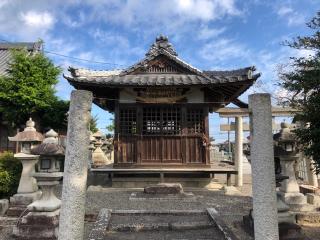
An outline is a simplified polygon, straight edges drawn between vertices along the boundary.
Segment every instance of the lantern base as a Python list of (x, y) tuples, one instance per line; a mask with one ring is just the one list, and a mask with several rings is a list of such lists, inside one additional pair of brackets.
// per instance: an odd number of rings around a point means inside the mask
[(13, 230), (13, 235), (15, 239), (20, 240), (57, 240), (58, 238), (59, 214), (60, 210), (57, 210), (53, 212), (30, 212), (20, 220)]
[(307, 203), (307, 199), (306, 196), (301, 193), (286, 193), (280, 192), (279, 194), (281, 198), (281, 200), (285, 202), (290, 208), (290, 211), (296, 212), (313, 211), (315, 210), (315, 206), (312, 205)]
[(13, 217), (19, 217), (26, 209), (28, 205), (37, 200), (41, 198), (42, 192), (40, 191), (36, 191), (38, 192), (30, 193), (20, 193), (16, 194), (11, 197), (10, 198), (10, 206), (7, 212), (7, 215)]

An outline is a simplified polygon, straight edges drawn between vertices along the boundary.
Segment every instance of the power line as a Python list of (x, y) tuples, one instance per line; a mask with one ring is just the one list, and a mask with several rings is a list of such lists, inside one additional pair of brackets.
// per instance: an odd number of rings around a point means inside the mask
[[(87, 59), (81, 58), (70, 56), (55, 52), (44, 50), (43, 51), (43, 52), (51, 54), (62, 57), (76, 60), (81, 61), (89, 62), (92, 63), (108, 65), (119, 66), (125, 67), (126, 65), (119, 64), (107, 62), (97, 61), (95, 61)], [(2, 39), (0, 39), (0, 41), (10, 43), (9, 41)]]
[(108, 65), (121, 66), (125, 66), (127, 65), (123, 65), (114, 63), (106, 62), (96, 61), (80, 58), (70, 56), (54, 52), (44, 50), (45, 53), (47, 53), (55, 55), (62, 57), (69, 58), (71, 59), (83, 61), (92, 63), (103, 64)]

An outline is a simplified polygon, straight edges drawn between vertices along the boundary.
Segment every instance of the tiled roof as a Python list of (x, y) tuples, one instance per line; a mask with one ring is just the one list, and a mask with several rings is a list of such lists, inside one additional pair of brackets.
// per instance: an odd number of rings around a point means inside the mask
[[(167, 86), (174, 85), (209, 85), (229, 83), (239, 82), (240, 83), (253, 83), (261, 74), (254, 74), (255, 68), (254, 66), (230, 71), (202, 71), (190, 65), (179, 58), (177, 53), (169, 42), (167, 37), (159, 36), (146, 54), (146, 57), (129, 68), (121, 70), (105, 71), (95, 71), (83, 69), (79, 69), (70, 67), (69, 70), (72, 76), (63, 76), (74, 86), (80, 85), (109, 86), (154, 86), (163, 85)], [(153, 61), (159, 59), (160, 56), (164, 57), (184, 69), (182, 72), (146, 72), (140, 71), (147, 67)]]
[(11, 59), (11, 55), (10, 50), (13, 49), (26, 48), (28, 52), (29, 51), (32, 52), (41, 50), (41, 43), (35, 42), (16, 42), (14, 43), (0, 43), (0, 75), (7, 75), (8, 64), (10, 63)]
[[(200, 75), (188, 74), (171, 74), (144, 74), (126, 75), (122, 76), (120, 75), (98, 76), (83, 76), (72, 78), (65, 76), (71, 83), (88, 84), (106, 86), (106, 85), (115, 86), (119, 85), (124, 86), (137, 86), (142, 85), (149, 86), (166, 85), (164, 86), (183, 85), (200, 85), (219, 84), (224, 83), (239, 82), (249, 80), (251, 80), (246, 77), (242, 76), (237, 76), (217, 75), (207, 78)], [(254, 78), (250, 78), (254, 81), (259, 76), (255, 75)]]

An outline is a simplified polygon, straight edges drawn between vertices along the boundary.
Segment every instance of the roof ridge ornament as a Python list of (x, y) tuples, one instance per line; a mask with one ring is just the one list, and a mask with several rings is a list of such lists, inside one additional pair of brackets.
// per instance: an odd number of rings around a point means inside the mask
[(169, 43), (168, 37), (161, 34), (157, 38), (156, 36), (156, 41), (152, 44), (149, 50), (146, 54), (147, 58), (148, 57), (152, 55), (157, 55), (160, 51), (164, 50), (171, 54), (171, 55), (178, 56), (177, 52), (175, 50), (170, 42)]

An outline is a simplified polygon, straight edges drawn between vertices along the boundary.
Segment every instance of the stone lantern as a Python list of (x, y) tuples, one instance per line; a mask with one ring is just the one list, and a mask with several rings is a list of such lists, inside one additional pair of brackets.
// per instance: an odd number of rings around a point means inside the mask
[(59, 184), (59, 180), (61, 180), (63, 175), (62, 168), (65, 152), (65, 150), (63, 146), (59, 144), (58, 139), (58, 134), (52, 129), (45, 134), (45, 138), (42, 144), (32, 149), (31, 153), (39, 155), (38, 171), (33, 175), (37, 180), (39, 185), (42, 190), (42, 197), (27, 207), (32, 211), (51, 212), (56, 210), (60, 208), (61, 202), (54, 194), (54, 187)]
[(43, 135), (35, 130), (35, 123), (36, 122), (32, 121), (32, 118), (28, 118), (30, 119), (26, 122), (26, 127), (24, 130), (24, 131), (18, 133), (13, 137), (9, 137), (9, 141), (17, 142), (20, 143), (20, 152), (27, 154), (30, 154), (32, 148), (33, 148), (41, 143), (43, 139)]
[(14, 196), (10, 198), (10, 207), (7, 214), (10, 216), (18, 216), (24, 211), (26, 206), (36, 200), (41, 196), (41, 192), (38, 189), (36, 179), (32, 176), (35, 171), (35, 165), (38, 161), (38, 155), (32, 155), (31, 150), (42, 142), (43, 138), (42, 134), (36, 131), (34, 121), (30, 118), (26, 123), (26, 127), (23, 132), (19, 132), (15, 137), (9, 137), (9, 141), (14, 141), (19, 143), (21, 152), (14, 155), (14, 157), (20, 160), (23, 167), (17, 192)]
[(94, 167), (105, 166), (107, 163), (107, 159), (101, 147), (102, 147), (103, 143), (102, 138), (103, 140), (103, 134), (99, 131), (95, 133), (91, 136), (96, 140), (93, 142), (95, 148), (93, 152), (92, 153), (92, 162)]
[(281, 128), (280, 132), (274, 135), (275, 146), (274, 151), (275, 158), (280, 159), (281, 168), (281, 172), (284, 176), (288, 176), (289, 178), (284, 180), (281, 184), (279, 193), (283, 201), (290, 206), (291, 210), (301, 210), (302, 205), (306, 204), (306, 199), (304, 195), (300, 191), (295, 175), (294, 166), (295, 162), (299, 159), (299, 154), (297, 150), (295, 135), (289, 128), (289, 124), (285, 123), (281, 123)]
[(24, 237), (28, 237), (28, 239), (57, 239), (59, 214), (61, 205), (61, 200), (56, 197), (54, 193), (54, 189), (59, 183), (63, 176), (62, 167), (65, 151), (64, 147), (58, 143), (58, 134), (52, 129), (46, 133), (43, 143), (32, 149), (30, 153), (39, 155), (38, 171), (33, 176), (37, 179), (39, 187), (41, 188), (42, 192), (41, 198), (27, 206), (29, 213), (21, 219), (21, 222), (14, 229), (13, 235), (19, 239), (24, 239)]

